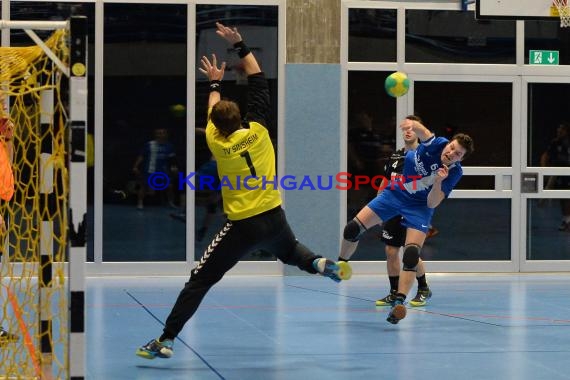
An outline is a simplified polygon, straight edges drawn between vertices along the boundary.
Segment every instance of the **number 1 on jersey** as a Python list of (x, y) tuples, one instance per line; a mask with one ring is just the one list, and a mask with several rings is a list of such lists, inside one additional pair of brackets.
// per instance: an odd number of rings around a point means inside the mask
[(245, 158), (247, 164), (250, 170), (251, 176), (256, 177), (256, 171), (250, 156), (249, 152), (246, 151), (246, 152), (241, 153), (240, 156)]

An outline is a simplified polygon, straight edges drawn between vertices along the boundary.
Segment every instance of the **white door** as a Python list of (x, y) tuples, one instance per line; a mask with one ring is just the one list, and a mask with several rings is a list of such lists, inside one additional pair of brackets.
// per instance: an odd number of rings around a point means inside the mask
[(565, 271), (570, 269), (570, 224), (563, 224), (563, 218), (570, 219), (570, 120), (568, 111), (570, 94), (570, 78), (566, 77), (527, 76), (522, 78), (522, 105), (528, 109), (522, 113), (521, 145), (520, 150), (526, 154), (521, 155), (521, 172), (523, 176), (523, 183), (527, 183), (527, 188), (521, 192), (520, 255), (521, 271)]
[(463, 162), (464, 176), (449, 198), (437, 208), (433, 221), (434, 225), (440, 232), (437, 238), (427, 240), (422, 252), (424, 259), (430, 261), (430, 271), (469, 271), (510, 272), (519, 270), (519, 253), (521, 249), (521, 239), (519, 235), (521, 215), (521, 195), (520, 191), (521, 151), (517, 147), (521, 145), (520, 127), (521, 81), (519, 76), (500, 76), (472, 75), (410, 74), (412, 85), (407, 97), (402, 118), (406, 114), (416, 114), (423, 118), (426, 125), (436, 133), (451, 138), (455, 133), (463, 132), (472, 136), (475, 143), (475, 153)]

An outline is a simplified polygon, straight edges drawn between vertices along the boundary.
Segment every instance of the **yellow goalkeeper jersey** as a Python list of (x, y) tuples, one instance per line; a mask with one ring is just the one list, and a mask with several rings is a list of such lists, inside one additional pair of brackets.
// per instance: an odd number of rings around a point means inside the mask
[(222, 136), (210, 120), (206, 128), (206, 139), (210, 150), (217, 161), (218, 175), (220, 179), (224, 210), (230, 220), (240, 220), (257, 215), (281, 205), (282, 201), (278, 188), (275, 165), (275, 155), (272, 143), (267, 129), (262, 125), (256, 122), (249, 122), (249, 129), (239, 129), (227, 137)]

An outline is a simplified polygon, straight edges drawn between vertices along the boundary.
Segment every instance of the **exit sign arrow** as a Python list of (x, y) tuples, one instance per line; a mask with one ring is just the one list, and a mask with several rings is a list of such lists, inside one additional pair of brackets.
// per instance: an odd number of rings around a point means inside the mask
[(534, 65), (559, 65), (559, 51), (537, 50), (529, 50), (529, 64)]

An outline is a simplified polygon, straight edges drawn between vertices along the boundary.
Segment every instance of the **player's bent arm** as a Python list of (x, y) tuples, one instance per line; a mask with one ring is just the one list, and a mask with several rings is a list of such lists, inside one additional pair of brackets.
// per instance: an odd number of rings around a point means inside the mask
[(412, 126), (413, 131), (414, 131), (421, 142), (424, 142), (430, 139), (434, 134), (421, 123), (417, 121), (413, 121)]
[(441, 189), (441, 182), (436, 182), (428, 194), (427, 201), (427, 206), (430, 208), (436, 208), (445, 198), (445, 194)]
[[(242, 58), (241, 59), (245, 73), (249, 76), (250, 75), (256, 74), (261, 72), (261, 69), (253, 53), (249, 52), (247, 55)], [(243, 44), (243, 41), (237, 44)]]

